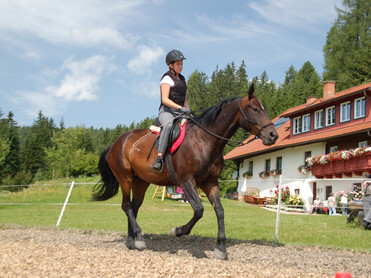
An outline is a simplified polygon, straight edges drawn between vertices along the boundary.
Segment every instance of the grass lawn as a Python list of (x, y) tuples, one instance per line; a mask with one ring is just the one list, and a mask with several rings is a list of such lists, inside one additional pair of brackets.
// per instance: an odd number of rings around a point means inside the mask
[[(346, 224), (346, 216), (281, 214), (279, 239), (280, 243), (301, 246), (318, 246), (366, 252), (371, 252), (370, 232), (355, 224)], [(68, 191), (65, 185), (58, 184), (45, 186), (36, 184), (23, 191), (15, 193), (0, 191), (0, 226), (11, 224), (26, 226), (55, 227), (64, 201)], [(101, 230), (127, 232), (127, 221), (126, 216), (121, 209), (121, 191), (116, 197), (104, 202), (90, 202), (93, 185), (82, 185), (76, 184), (73, 190), (60, 225), (61, 228), (73, 228), (85, 230)], [(274, 242), (276, 213), (244, 203), (222, 199), (225, 212), (225, 222), (227, 238), (232, 240)], [(138, 222), (145, 234), (169, 234), (171, 228), (185, 224), (192, 217), (193, 211), (189, 204), (166, 198), (162, 203), (160, 196), (152, 199), (156, 186), (151, 185), (148, 190), (145, 199), (138, 216)], [(191, 234), (206, 237), (216, 237), (217, 231), (217, 220), (213, 209), (207, 199), (203, 198), (202, 202), (205, 209), (203, 218), (193, 228)]]

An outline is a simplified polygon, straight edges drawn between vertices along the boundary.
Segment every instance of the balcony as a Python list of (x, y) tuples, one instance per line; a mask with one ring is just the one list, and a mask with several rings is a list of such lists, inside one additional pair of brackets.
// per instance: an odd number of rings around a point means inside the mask
[(338, 178), (342, 178), (342, 176), (350, 177), (354, 174), (360, 176), (361, 176), (363, 172), (367, 172), (371, 175), (371, 152), (368, 152), (359, 157), (354, 157), (347, 160), (342, 160), (330, 161), (325, 164), (312, 164), (311, 169), (312, 174), (317, 178), (331, 178), (335, 177)]

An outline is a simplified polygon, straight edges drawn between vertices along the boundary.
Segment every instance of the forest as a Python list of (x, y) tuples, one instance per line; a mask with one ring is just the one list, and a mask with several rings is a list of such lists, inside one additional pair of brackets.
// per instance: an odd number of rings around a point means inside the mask
[[(187, 83), (188, 87), (187, 92), (188, 101), (194, 113), (198, 114), (204, 109), (218, 103), (228, 97), (245, 95), (251, 83), (255, 85), (256, 93), (267, 109), (272, 119), (287, 109), (305, 103), (308, 96), (322, 97), (322, 81), (333, 80), (337, 82), (336, 88), (339, 91), (371, 81), (371, 7), (368, 0), (344, 0), (344, 10), (337, 9), (338, 17), (329, 31), (323, 48), (324, 60), (324, 71), (321, 77), (309, 61), (305, 62), (300, 69), (295, 69), (292, 65), (288, 67), (283, 84), (273, 82), (265, 70), (260, 76), (251, 77), (247, 75), (247, 66), (244, 61), (238, 66), (232, 61), (223, 68), (216, 67), (210, 77), (196, 69), (188, 78)], [(19, 126), (16, 120), (16, 116), (11, 111), (5, 112), (0, 108), (0, 184), (5, 185), (29, 184), (35, 181), (48, 180), (64, 177), (91, 176), (98, 174), (97, 164), (102, 151), (113, 143), (122, 133), (135, 128), (147, 128), (154, 122), (154, 118), (146, 118), (137, 123), (133, 122), (129, 126), (119, 125), (112, 129), (80, 126), (65, 128), (63, 121), (55, 123), (53, 119), (46, 117), (41, 110), (31, 126)], [(227, 162), (220, 179), (230, 180), (236, 166), (231, 162)], [(233, 136), (238, 140), (243, 140), (249, 135), (240, 130)], [(236, 183), (221, 184), (225, 192)], [(225, 153), (231, 150), (233, 146), (226, 146)]]

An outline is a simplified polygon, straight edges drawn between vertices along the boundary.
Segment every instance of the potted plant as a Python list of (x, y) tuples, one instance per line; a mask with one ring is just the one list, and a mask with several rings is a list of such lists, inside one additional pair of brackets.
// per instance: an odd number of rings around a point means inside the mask
[(269, 178), (270, 174), (270, 171), (263, 171), (259, 173), (259, 177), (263, 179), (265, 179)]
[(307, 165), (300, 165), (298, 168), (299, 173), (304, 174), (308, 174), (311, 170), (311, 166)]
[(269, 172), (270, 174), (270, 176), (274, 176), (274, 177), (282, 174), (282, 170), (280, 169), (274, 169)]
[(252, 177), (253, 173), (251, 171), (247, 171), (243, 173), (242, 176), (242, 177), (247, 178)]

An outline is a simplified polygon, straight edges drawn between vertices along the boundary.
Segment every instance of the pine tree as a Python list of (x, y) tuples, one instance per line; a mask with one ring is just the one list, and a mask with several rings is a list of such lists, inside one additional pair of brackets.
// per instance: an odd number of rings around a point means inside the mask
[(17, 122), (14, 120), (14, 116), (12, 112), (8, 112), (8, 118), (6, 119), (7, 125), (7, 133), (9, 144), (9, 151), (6, 157), (5, 158), (4, 164), (3, 175), (7, 175), (13, 178), (20, 170), (20, 142), (19, 138)]
[(337, 8), (338, 17), (334, 24), (327, 35), (326, 43), (323, 49), (325, 61), (323, 77), (324, 80), (332, 80), (340, 82), (336, 85), (337, 90), (341, 90), (367, 82), (371, 81), (371, 6), (369, 0), (343, 0), (344, 10)]
[(10, 150), (10, 145), (7, 134), (8, 132), (7, 123), (6, 119), (3, 118), (3, 114), (1, 110), (0, 108), (0, 182), (5, 175), (4, 171), (5, 165), (5, 160)]
[(197, 70), (192, 73), (188, 79), (187, 86), (187, 99), (190, 106), (193, 111), (197, 113), (207, 108), (209, 104), (209, 99), (208, 82), (208, 78), (205, 73), (204, 73)]
[(31, 127), (30, 131), (25, 140), (25, 145), (23, 150), (24, 168), (34, 176), (38, 171), (46, 171), (47, 167), (45, 149), (51, 147), (52, 143), (51, 139), (56, 128), (53, 120), (43, 116), (42, 111), (40, 111), (37, 119)]

